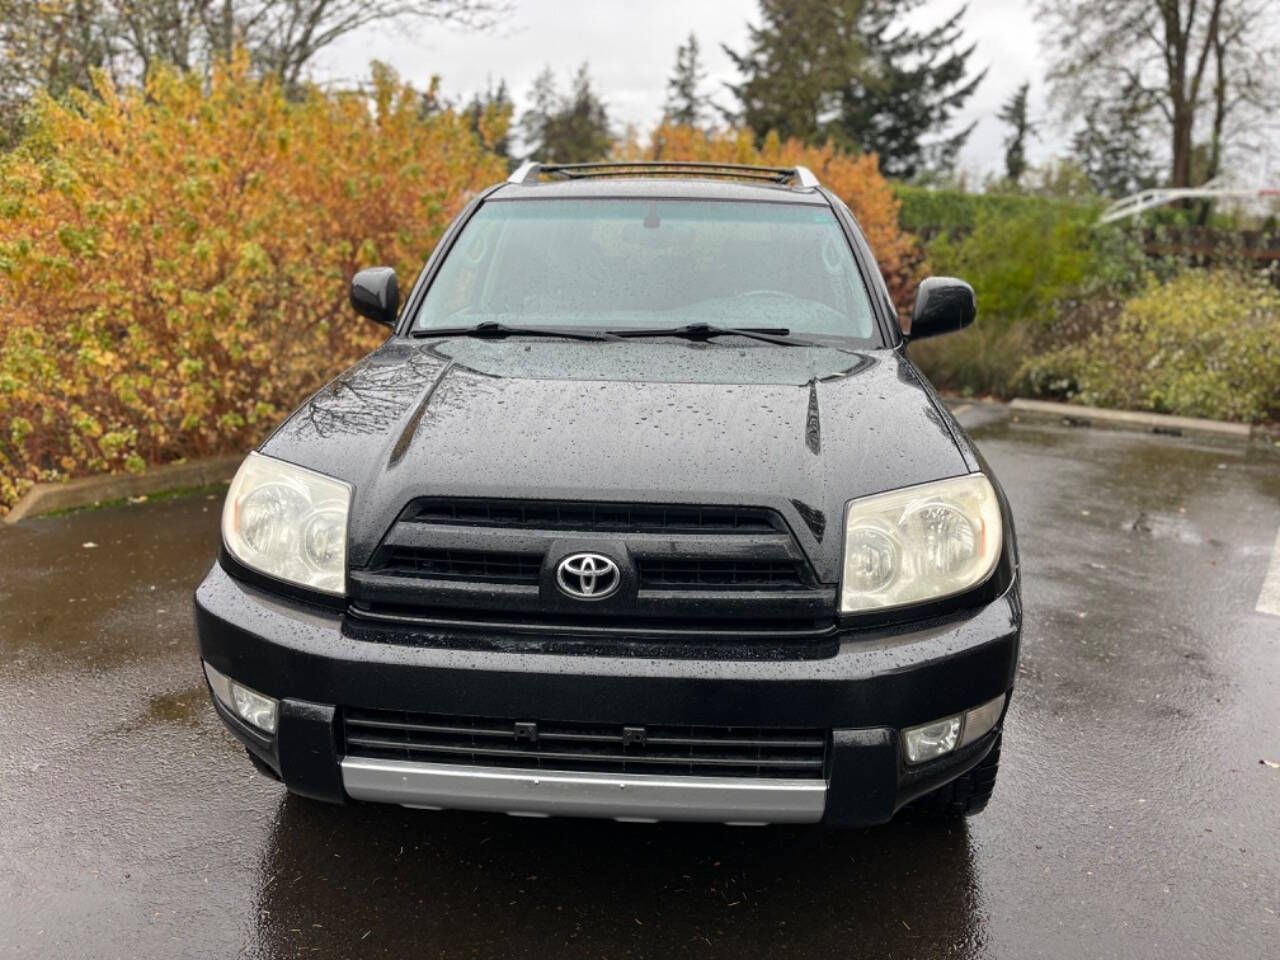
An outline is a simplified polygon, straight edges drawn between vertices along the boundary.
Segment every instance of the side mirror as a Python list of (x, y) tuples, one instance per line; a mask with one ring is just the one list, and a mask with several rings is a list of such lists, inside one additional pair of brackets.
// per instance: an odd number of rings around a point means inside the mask
[(356, 273), (352, 280), (349, 293), (350, 303), (357, 313), (380, 324), (394, 326), (399, 304), (398, 282), (394, 269), (387, 267), (374, 267), (364, 269)]
[(959, 279), (948, 277), (930, 277), (921, 282), (917, 292), (909, 331), (905, 335), (908, 340), (915, 340), (963, 329), (974, 321), (977, 312), (975, 292), (969, 284)]

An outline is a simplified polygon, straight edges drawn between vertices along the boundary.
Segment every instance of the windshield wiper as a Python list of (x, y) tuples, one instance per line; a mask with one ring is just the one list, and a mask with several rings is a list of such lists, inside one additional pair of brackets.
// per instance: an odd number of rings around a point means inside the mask
[(632, 328), (607, 331), (611, 335), (624, 338), (639, 337), (675, 337), (696, 340), (706, 340), (714, 337), (727, 336), (738, 336), (786, 346), (817, 346), (811, 342), (791, 337), (789, 328), (780, 327), (776, 328), (756, 327), (739, 328), (718, 326), (705, 323), (695, 323), (677, 327), (665, 328)]
[(603, 331), (550, 327), (522, 326), (513, 326), (493, 321), (487, 321), (470, 326), (464, 326), (422, 329), (411, 331), (410, 335), (415, 338), (422, 338), (446, 336), (464, 336), (486, 338), (498, 338), (510, 336), (528, 336), (561, 338), (590, 341), (612, 340), (617, 339), (616, 335)]

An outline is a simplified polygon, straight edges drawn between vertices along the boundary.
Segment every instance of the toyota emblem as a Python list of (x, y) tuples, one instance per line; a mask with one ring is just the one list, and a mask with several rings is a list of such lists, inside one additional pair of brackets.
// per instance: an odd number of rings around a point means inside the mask
[(568, 596), (582, 600), (601, 600), (615, 593), (621, 584), (621, 575), (618, 565), (612, 559), (597, 553), (574, 553), (561, 560), (556, 569), (556, 579), (559, 589)]

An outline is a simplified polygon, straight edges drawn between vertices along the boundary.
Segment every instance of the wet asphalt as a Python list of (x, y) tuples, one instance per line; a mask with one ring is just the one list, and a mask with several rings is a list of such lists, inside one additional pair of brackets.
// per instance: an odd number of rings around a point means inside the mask
[(962, 416), (1010, 494), (1020, 534), (1027, 624), (996, 796), (983, 816), (949, 828), (904, 822), (866, 831), (621, 824), (312, 804), (254, 773), (207, 703), (194, 651), (189, 594), (213, 556), (220, 502), (204, 497), (94, 511), (0, 528), (0, 954), (30, 957), (910, 957), (1280, 957), (1280, 770), (1260, 761), (1280, 762), (1280, 618), (1255, 611), (1280, 522), (1280, 450), (1026, 423), (975, 408)]

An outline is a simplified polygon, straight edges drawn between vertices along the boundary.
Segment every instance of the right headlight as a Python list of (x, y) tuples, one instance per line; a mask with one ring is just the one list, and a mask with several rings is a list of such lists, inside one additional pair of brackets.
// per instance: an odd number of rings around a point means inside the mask
[(993, 486), (982, 473), (976, 473), (875, 495), (850, 502), (847, 509), (840, 602), (842, 614), (898, 607), (951, 596), (983, 582), (992, 572), (1000, 554), (1002, 538), (1001, 514)]
[(228, 491), (222, 517), (222, 537), (227, 550), (241, 564), (269, 576), (313, 590), (336, 595), (344, 594), (346, 566), (347, 526), (352, 487), (345, 482), (257, 453), (251, 453), (241, 466)]

